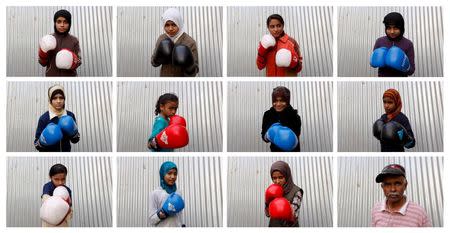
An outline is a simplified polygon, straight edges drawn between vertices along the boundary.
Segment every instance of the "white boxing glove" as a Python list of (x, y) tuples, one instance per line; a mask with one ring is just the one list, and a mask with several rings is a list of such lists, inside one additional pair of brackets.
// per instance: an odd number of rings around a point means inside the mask
[(69, 204), (60, 197), (56, 196), (52, 196), (45, 200), (40, 209), (40, 218), (47, 223), (55, 226), (61, 224), (66, 217), (70, 211), (70, 207)]
[(264, 56), (270, 48), (275, 46), (276, 45), (276, 41), (274, 37), (268, 33), (261, 38), (260, 44), (259, 42), (258, 53), (263, 56)]
[(55, 49), (57, 44), (56, 39), (54, 36), (49, 34), (42, 37), (39, 42), (40, 49), (45, 53), (46, 53), (51, 50), (53, 50)]
[(64, 200), (68, 203), (70, 204), (71, 203), (70, 196), (70, 195), (66, 187), (62, 186), (58, 186), (58, 188), (57, 186), (53, 192), (53, 196), (61, 197)]
[(56, 64), (57, 68), (62, 69), (71, 70), (75, 69), (78, 61), (78, 56), (74, 53), (71, 51), (67, 49), (62, 49), (57, 53), (56, 58)]
[(284, 49), (284, 48), (277, 51), (275, 59), (276, 61), (276, 65), (279, 67), (283, 67), (294, 68), (298, 63), (298, 56), (294, 53), (287, 49)]

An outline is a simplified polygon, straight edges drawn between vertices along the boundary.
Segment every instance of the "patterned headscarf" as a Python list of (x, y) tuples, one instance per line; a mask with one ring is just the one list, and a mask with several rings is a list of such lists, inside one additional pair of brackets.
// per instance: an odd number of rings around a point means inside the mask
[(282, 173), (286, 180), (286, 182), (283, 186), (284, 194), (286, 194), (290, 192), (294, 186), (293, 180), (292, 179), (291, 170), (289, 166), (286, 162), (282, 161), (277, 161), (273, 163), (271, 167), (270, 172), (271, 178), (273, 173), (273, 172), (278, 171), (281, 173)]
[(396, 117), (401, 111), (402, 107), (402, 103), (400, 95), (398, 91), (394, 89), (389, 89), (385, 91), (383, 95), (383, 98), (387, 97), (392, 99), (394, 102), (395, 106), (395, 110), (391, 113), (387, 113), (387, 121), (389, 121)]
[(176, 169), (177, 171), (177, 167), (176, 164), (170, 161), (165, 161), (161, 166), (159, 171), (160, 179), (160, 184), (163, 189), (167, 191), (166, 192), (170, 194), (176, 191), (177, 187), (176, 188), (176, 184), (172, 185), (172, 186), (167, 184), (164, 180), (164, 176), (172, 169)]

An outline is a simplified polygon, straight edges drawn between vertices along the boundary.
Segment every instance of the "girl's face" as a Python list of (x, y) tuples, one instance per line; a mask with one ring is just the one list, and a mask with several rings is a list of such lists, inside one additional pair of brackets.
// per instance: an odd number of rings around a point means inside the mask
[(278, 184), (278, 185), (282, 186), (286, 183), (286, 179), (284, 175), (280, 172), (278, 171), (274, 171), (272, 174), (272, 180), (274, 184)]
[(164, 179), (165, 183), (171, 186), (175, 184), (177, 177), (177, 170), (174, 168), (169, 170), (164, 177)]
[(277, 97), (275, 101), (275, 102), (272, 103), (274, 108), (277, 112), (280, 112), (284, 110), (287, 106), (287, 102), (283, 101), (281, 97)]
[(268, 29), (271, 34), (274, 38), (279, 38), (283, 32), (284, 30), (284, 25), (277, 19), (271, 19), (268, 26)]
[(57, 110), (62, 110), (64, 107), (65, 101), (64, 96), (60, 94), (56, 94), (51, 101), (51, 105)]
[(401, 32), (400, 29), (393, 25), (388, 25), (386, 29), (386, 33), (390, 38), (394, 39), (400, 36)]
[(384, 108), (386, 113), (389, 114), (395, 111), (396, 108), (395, 103), (393, 99), (388, 97), (384, 97), (383, 100)]
[(161, 115), (163, 115), (165, 117), (170, 117), (176, 114), (176, 113), (178, 106), (178, 102), (170, 101), (169, 101), (164, 104), (162, 104), (160, 105)]
[(176, 35), (178, 33), (179, 29), (179, 27), (172, 21), (169, 20), (165, 23), (164, 28), (165, 32), (170, 36), (172, 37)]
[(66, 174), (64, 173), (60, 173), (56, 174), (50, 177), (52, 182), (56, 187), (60, 186), (65, 185), (66, 181)]
[(59, 33), (64, 33), (69, 29), (69, 25), (68, 21), (63, 17), (61, 16), (59, 17), (58, 17), (55, 24), (56, 24), (56, 28)]

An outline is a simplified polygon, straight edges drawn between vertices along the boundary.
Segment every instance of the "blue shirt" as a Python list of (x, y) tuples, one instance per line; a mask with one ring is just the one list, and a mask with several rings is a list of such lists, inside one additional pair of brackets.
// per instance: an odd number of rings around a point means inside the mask
[[(47, 183), (43, 186), (43, 189), (41, 197), (46, 194), (50, 196), (53, 196), (53, 193), (56, 187), (51, 181)], [(70, 188), (64, 185), (63, 185), (68, 191), (70, 197), (72, 200), (72, 192)], [(71, 202), (70, 205), (71, 206), (72, 206)]]
[[(37, 147), (35, 148), (39, 150), (39, 152), (70, 152), (71, 150), (71, 139), (67, 137), (63, 137), (63, 139), (58, 143), (54, 145), (50, 146), (41, 147)], [(48, 124), (53, 123), (58, 124), (59, 118), (57, 117), (50, 119), (50, 115), (48, 111), (45, 112), (45, 113), (40, 116), (38, 124), (35, 135), (35, 139), (34, 141), (35, 145), (40, 136), (42, 132), (47, 126)], [(66, 111), (68, 115), (72, 117), (76, 124), (76, 119), (74, 114), (70, 111)], [(73, 143), (79, 142), (77, 141), (73, 141)]]

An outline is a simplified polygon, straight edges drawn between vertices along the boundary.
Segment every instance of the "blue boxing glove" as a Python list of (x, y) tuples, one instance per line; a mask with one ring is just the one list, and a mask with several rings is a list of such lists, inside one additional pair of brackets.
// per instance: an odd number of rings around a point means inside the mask
[(396, 46), (392, 46), (388, 51), (386, 55), (385, 62), (386, 66), (387, 66), (402, 72), (406, 72), (409, 71), (410, 67), (410, 63), (408, 58), (404, 51), (400, 48)]
[(63, 136), (61, 129), (58, 125), (53, 123), (49, 123), (42, 132), (39, 138), (39, 144), (43, 146), (50, 146), (54, 145), (58, 143), (62, 140)]
[(163, 211), (166, 216), (172, 216), (178, 213), (184, 209), (185, 205), (183, 198), (179, 195), (175, 193), (171, 193), (164, 203), (161, 209), (161, 211)]
[(380, 48), (375, 49), (372, 54), (370, 60), (370, 65), (375, 68), (385, 67), (386, 66), (385, 62), (385, 58), (388, 51), (388, 48), (384, 47), (380, 47)]
[(281, 126), (276, 133), (276, 134), (272, 142), (274, 144), (278, 147), (284, 151), (291, 151), (295, 149), (295, 148), (298, 144), (298, 139), (294, 132), (289, 128), (284, 126)]
[(282, 126), (280, 123), (275, 123), (273, 124), (272, 124), (266, 132), (265, 137), (266, 140), (271, 142), (273, 143), (274, 138), (278, 131)]
[(68, 115), (65, 115), (61, 117), (58, 122), (58, 126), (61, 128), (62, 132), (70, 137), (73, 137), (78, 134), (78, 129), (77, 125), (72, 117)]

